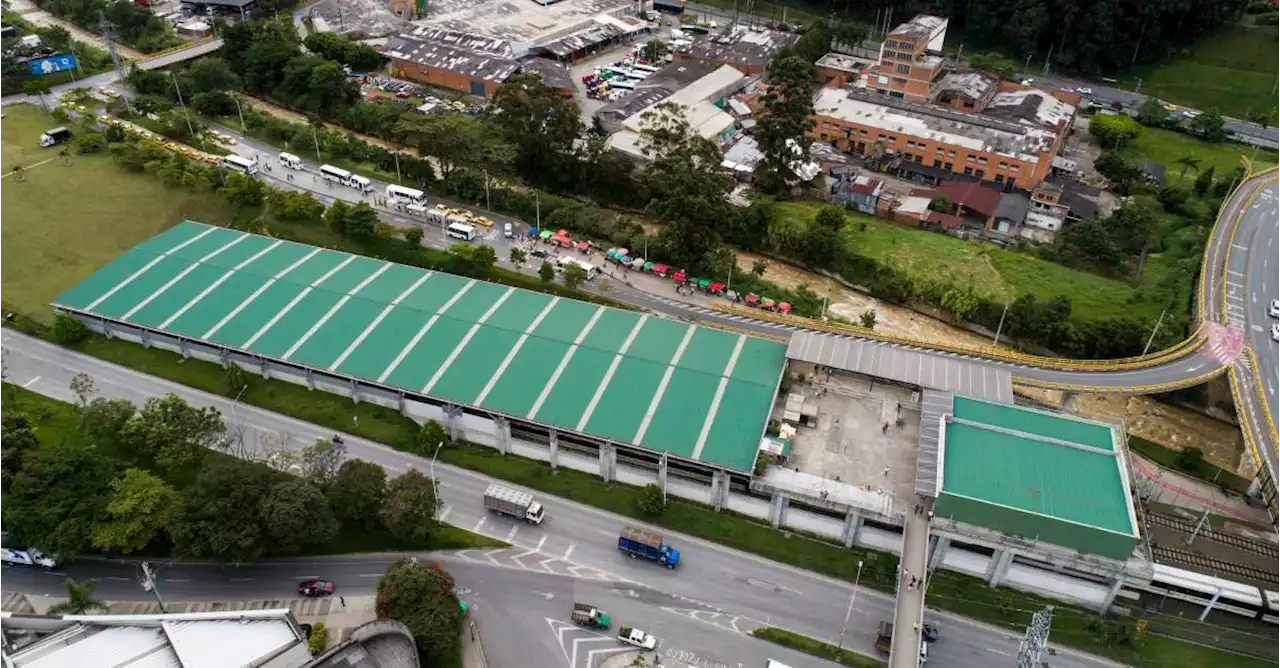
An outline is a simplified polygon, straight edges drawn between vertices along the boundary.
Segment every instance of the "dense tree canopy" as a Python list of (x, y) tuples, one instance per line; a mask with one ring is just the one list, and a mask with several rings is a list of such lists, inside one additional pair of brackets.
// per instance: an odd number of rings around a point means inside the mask
[(442, 665), (446, 660), (457, 655), (463, 616), (455, 591), (453, 577), (437, 563), (405, 558), (393, 563), (378, 582), (375, 608), (378, 619), (396, 619), (407, 626), (413, 635), (424, 666)]

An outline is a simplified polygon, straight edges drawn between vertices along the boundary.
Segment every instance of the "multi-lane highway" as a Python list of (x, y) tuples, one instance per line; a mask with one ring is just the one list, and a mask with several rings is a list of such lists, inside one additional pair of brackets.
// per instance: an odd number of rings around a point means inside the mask
[[(449, 523), (511, 542), (512, 549), (465, 553), (450, 560), (494, 565), (535, 574), (573, 576), (573, 588), (592, 581), (601, 598), (616, 606), (600, 587), (628, 600), (627, 614), (638, 624), (698, 627), (664, 608), (705, 611), (698, 620), (744, 631), (762, 623), (832, 640), (838, 635), (854, 589), (849, 584), (690, 537), (668, 536), (682, 551), (682, 564), (676, 572), (626, 558), (616, 550), (617, 531), (631, 520), (591, 507), (539, 494), (549, 516), (542, 526), (530, 526), (485, 513), (481, 496), (491, 479), (471, 471), (436, 463), (434, 470), (441, 483), (442, 518)], [(231, 431), (249, 448), (268, 441), (294, 450), (330, 434), (316, 426), (129, 370), (12, 331), (3, 332), (8, 379), (33, 391), (72, 402), (70, 379), (80, 371), (92, 375), (99, 396), (141, 402), (149, 397), (175, 393), (195, 405), (216, 407), (227, 418)], [(238, 566), (179, 562), (162, 567), (161, 592), (171, 600), (289, 597), (303, 575), (334, 579), (345, 592), (368, 593), (392, 557), (372, 555), (273, 561)], [(1001, 630), (945, 613), (928, 612), (925, 617), (941, 626), (943, 635), (930, 660), (940, 666), (984, 668), (1016, 654), (1019, 629)], [(136, 584), (136, 562), (77, 560), (57, 574), (16, 568), (5, 572), (4, 587), (39, 594), (58, 594), (63, 576), (102, 578), (99, 594), (108, 599), (148, 598)], [(874, 656), (874, 632), (879, 621), (893, 618), (893, 598), (861, 587), (854, 602), (844, 646)], [(378, 463), (393, 476), (411, 469), (430, 470), (429, 460), (347, 435), (348, 455)], [(500, 606), (513, 612), (538, 603), (545, 586), (492, 593), (506, 597)], [(739, 661), (715, 646), (699, 646), (695, 638), (682, 642), (682, 650), (733, 666)], [(1061, 648), (1054, 665), (1062, 668), (1112, 665), (1104, 661)], [(565, 666), (548, 658), (535, 664), (515, 662), (498, 665)], [(473, 586), (460, 578), (461, 587)]]

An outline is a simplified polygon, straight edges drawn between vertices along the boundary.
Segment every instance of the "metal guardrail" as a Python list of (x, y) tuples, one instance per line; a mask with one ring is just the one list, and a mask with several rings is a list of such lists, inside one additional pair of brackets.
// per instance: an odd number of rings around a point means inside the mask
[(807, 329), (851, 336), (911, 347), (948, 352), (1008, 363), (1062, 371), (1131, 370), (1157, 366), (1171, 359), (1178, 359), (1203, 344), (1208, 337), (1199, 330), (1177, 345), (1143, 356), (1110, 360), (1076, 360), (1010, 352), (987, 346), (980, 347), (941, 343), (880, 333), (857, 326), (826, 322), (800, 316), (782, 314), (729, 304), (715, 304), (712, 309), (733, 315)]
[(1075, 392), (1106, 394), (1129, 394), (1142, 395), (1166, 392), (1193, 386), (1205, 382), (1226, 372), (1228, 367), (1219, 367), (1203, 375), (1186, 377), (1168, 382), (1119, 387), (1115, 386), (1087, 385), (1050, 381), (1020, 377), (1013, 377), (1013, 383), (1039, 388)]
[(1236, 236), (1240, 228), (1241, 219), (1263, 190), (1263, 186), (1258, 186), (1241, 207), (1239, 212), (1235, 217), (1232, 223), (1234, 225), (1227, 240), (1227, 244), (1223, 260), (1223, 275), (1221, 279), (1220, 298), (1223, 309), (1223, 316), (1226, 320), (1226, 311), (1227, 289), (1228, 282), (1225, 275), (1228, 270)]
[[(1273, 518), (1280, 517), (1280, 505), (1275, 494), (1275, 482), (1266, 466), (1266, 461), (1262, 456), (1257, 442), (1247, 425), (1242, 425), (1241, 432), (1265, 487), (1268, 481), (1272, 485), (1271, 494), (1267, 494), (1264, 488), (1264, 495), (1267, 501), (1269, 510)], [(1227, 373), (1234, 403), (1237, 407), (1244, 406), (1243, 394), (1240, 386), (1241, 382), (1237, 377), (1234, 366), (1231, 373)]]
[(1269, 431), (1273, 438), (1280, 438), (1277, 432), (1277, 427), (1263, 391), (1264, 382), (1260, 372), (1260, 366), (1255, 353), (1251, 347), (1246, 346), (1244, 349), (1244, 354), (1246, 358), (1246, 363), (1251, 367), (1255, 380), (1254, 384), (1263, 413), (1265, 423)]
[(188, 42), (157, 52), (146, 54), (146, 58), (134, 62), (139, 65), (158, 58), (162, 57), (188, 49), (192, 49), (220, 38), (211, 35), (211, 36), (190, 42)]

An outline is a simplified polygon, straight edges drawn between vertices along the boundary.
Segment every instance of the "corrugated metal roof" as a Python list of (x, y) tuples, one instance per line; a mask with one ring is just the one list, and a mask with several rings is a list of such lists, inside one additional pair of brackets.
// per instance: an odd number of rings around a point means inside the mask
[(208, 621), (193, 621), (164, 622), (163, 627), (183, 668), (223, 668), (227, 666), (246, 666), (289, 646), (296, 644), (297, 639), (289, 625), (281, 620), (244, 620)]
[(1018, 406), (992, 404), (956, 396), (951, 417), (944, 418), (941, 453), (942, 489), (937, 510), (938, 516), (1123, 560), (1132, 550), (1138, 538), (1121, 451), (1115, 449), (1113, 428), (1104, 425)]
[(1057, 415), (1034, 409), (1005, 404), (999, 404), (963, 397), (955, 397), (954, 416), (969, 421), (989, 424), (1033, 435), (1092, 446), (1110, 451), (1115, 449), (1113, 429), (1104, 424), (1067, 416)]

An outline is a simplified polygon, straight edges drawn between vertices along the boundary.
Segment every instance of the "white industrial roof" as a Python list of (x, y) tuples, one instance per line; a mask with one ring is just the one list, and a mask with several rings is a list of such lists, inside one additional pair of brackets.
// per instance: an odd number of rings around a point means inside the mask
[(158, 615), (87, 615), (62, 617), (70, 626), (10, 655), (14, 668), (94, 668), (98, 666), (117, 668), (232, 668), (242, 666), (270, 666), (274, 668), (294, 668), (304, 665), (312, 658), (287, 609), (274, 610)]
[(745, 78), (743, 73), (729, 66), (723, 66), (683, 88), (637, 112), (623, 121), (623, 130), (610, 136), (608, 143), (609, 147), (640, 158), (645, 158), (639, 145), (644, 124), (644, 115), (665, 103), (673, 103), (679, 107), (693, 132), (704, 138), (714, 139), (736, 124), (734, 117), (714, 105), (710, 99), (728, 91)]

